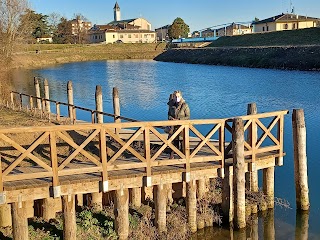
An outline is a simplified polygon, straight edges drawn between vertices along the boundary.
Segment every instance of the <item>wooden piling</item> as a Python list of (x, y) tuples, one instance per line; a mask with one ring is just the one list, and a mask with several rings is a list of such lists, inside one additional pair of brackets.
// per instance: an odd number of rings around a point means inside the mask
[(137, 188), (132, 188), (131, 191), (131, 201), (132, 205), (136, 208), (140, 208), (141, 206), (142, 195), (141, 197), (142, 191), (141, 193), (142, 189), (139, 187)]
[[(96, 107), (96, 111), (101, 112), (103, 112), (103, 102), (102, 93), (102, 89), (100, 85), (97, 85), (96, 88), (95, 97)], [(96, 122), (99, 123), (103, 123), (103, 114), (96, 113)]]
[(5, 227), (12, 226), (11, 208), (11, 205), (9, 204), (2, 204), (4, 205), (0, 205), (0, 227)]
[(37, 109), (41, 110), (42, 108), (42, 102), (40, 98), (41, 98), (40, 89), (39, 81), (37, 77), (34, 77), (34, 82), (35, 90), (37, 99), (36, 103), (37, 101)]
[[(251, 163), (249, 163), (249, 172), (246, 173), (246, 189), (252, 192), (257, 192), (259, 191), (258, 180), (258, 172), (255, 168), (255, 155), (253, 154)], [(247, 133), (247, 141), (250, 146), (254, 145), (257, 140), (257, 127), (254, 121), (256, 120), (252, 119), (251, 127), (248, 128)], [(247, 109), (247, 115), (254, 115), (258, 113), (256, 103), (249, 103)], [(258, 212), (258, 208), (256, 204), (252, 204), (254, 205), (251, 205), (251, 211), (252, 213), (256, 213)]]
[(266, 200), (267, 208), (271, 209), (274, 208), (274, 167), (271, 167), (263, 169), (263, 191), (266, 197), (267, 197)]
[(166, 186), (163, 184), (155, 186), (155, 224), (158, 229), (159, 232), (166, 232), (166, 220), (167, 192)]
[(153, 197), (153, 186), (149, 187), (143, 187), (143, 193), (142, 191), (143, 197), (141, 198), (145, 201), (151, 200), (155, 199)]
[(245, 171), (244, 148), (244, 130), (243, 121), (240, 117), (233, 120), (232, 134), (233, 152), (234, 182), (234, 211), (235, 215), (234, 217), (235, 226), (240, 229), (246, 227), (246, 222), (245, 199)]
[[(49, 88), (48, 80), (46, 79), (44, 79), (44, 91), (45, 99), (50, 99)], [(46, 112), (50, 114), (51, 112), (50, 102), (48, 101), (46, 101), (45, 104), (46, 108)]]
[(16, 202), (11, 204), (12, 225), (12, 227), (13, 239), (18, 240), (25, 240), (29, 239), (28, 232), (28, 225), (27, 216), (26, 203), (24, 202)]
[[(72, 81), (68, 81), (67, 85), (67, 89), (68, 103), (69, 104), (68, 109), (68, 115), (71, 121), (74, 122), (75, 118), (73, 108), (74, 103), (73, 94), (73, 88)], [(73, 106), (70, 106), (71, 105)]]
[(194, 233), (197, 231), (197, 200), (196, 195), (197, 191), (196, 182), (195, 180), (191, 180), (191, 181), (187, 183), (187, 192), (186, 205), (188, 217), (188, 224), (191, 232)]
[(91, 194), (92, 195), (91, 204), (93, 208), (97, 211), (102, 211), (103, 207), (102, 200), (102, 194), (103, 196), (102, 192), (96, 192)]
[(63, 231), (63, 239), (66, 240), (72, 240), (76, 239), (76, 234), (77, 230), (76, 221), (75, 201), (75, 195), (66, 195), (62, 196), (63, 215), (64, 219), (63, 224), (64, 224)]
[(293, 133), (294, 153), (294, 164), (296, 197), (296, 202), (297, 208), (305, 211), (309, 209), (310, 205), (309, 198), (308, 177), (307, 170), (307, 163), (306, 140), (306, 128), (303, 109), (294, 109), (292, 116)]
[(31, 218), (34, 217), (34, 202), (33, 200), (30, 200), (25, 202), (26, 204), (26, 216), (27, 218)]
[(56, 199), (52, 198), (47, 198), (42, 200), (42, 215), (43, 219), (47, 220), (48, 222), (51, 218), (52, 219), (56, 218)]
[(82, 207), (83, 205), (83, 198), (84, 200), (83, 194), (77, 194), (76, 197), (76, 204), (78, 207)]
[(174, 190), (173, 192), (173, 187), (172, 183), (168, 183), (170, 184), (166, 184), (167, 192), (167, 202), (168, 206), (171, 206), (172, 205), (174, 200), (173, 199), (173, 194)]
[(203, 198), (206, 192), (206, 180), (204, 179), (199, 179), (197, 182), (197, 198), (199, 199)]
[(224, 218), (226, 218), (229, 223), (232, 222), (233, 222), (234, 216), (234, 207), (233, 200), (234, 196), (233, 191), (233, 173), (232, 168), (225, 165), (225, 170), (224, 168), (225, 176), (222, 183), (222, 209)]
[(129, 193), (128, 189), (121, 189), (116, 191), (115, 204), (115, 227), (119, 240), (124, 240), (128, 238), (129, 232), (129, 216), (128, 218), (129, 210)]
[[(120, 116), (120, 104), (119, 93), (118, 88), (114, 87), (113, 90), (113, 105), (114, 115), (119, 116)], [(115, 123), (120, 123), (121, 121), (121, 119), (117, 117), (115, 117), (114, 120)], [(118, 129), (115, 129), (115, 133), (118, 134), (119, 134), (120, 129), (116, 128)]]

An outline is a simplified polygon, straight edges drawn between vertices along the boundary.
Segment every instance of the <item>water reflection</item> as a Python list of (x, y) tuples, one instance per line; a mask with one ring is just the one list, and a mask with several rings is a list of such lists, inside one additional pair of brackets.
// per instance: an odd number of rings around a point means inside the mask
[[(259, 220), (259, 216), (256, 214), (251, 215), (248, 221), (248, 224), (246, 228), (241, 230), (236, 230), (232, 228), (217, 228), (219, 227), (208, 228), (201, 230), (193, 237), (193, 239), (202, 240), (223, 240), (228, 239), (233, 240), (244, 240), (248, 239), (255, 240), (262, 239), (271, 240), (278, 239), (282, 240), (292, 239), (297, 240), (320, 239), (315, 235), (309, 233), (309, 212), (297, 212), (296, 217), (296, 227), (291, 226), (287, 226), (283, 229), (284, 224), (280, 222), (275, 220), (275, 213), (274, 209), (270, 209), (270, 210), (260, 213), (260, 222)], [(277, 232), (276, 229), (276, 225), (278, 225)]]

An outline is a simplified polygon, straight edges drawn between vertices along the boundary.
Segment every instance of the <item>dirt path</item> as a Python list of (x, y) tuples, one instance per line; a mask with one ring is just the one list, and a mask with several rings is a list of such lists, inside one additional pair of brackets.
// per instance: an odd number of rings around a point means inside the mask
[(48, 120), (43, 119), (39, 118), (41, 117), (33, 116), (33, 114), (21, 111), (17, 111), (4, 107), (0, 107), (0, 129), (7, 128), (23, 126), (25, 127), (28, 126), (42, 126), (50, 124), (49, 122), (48, 124)]

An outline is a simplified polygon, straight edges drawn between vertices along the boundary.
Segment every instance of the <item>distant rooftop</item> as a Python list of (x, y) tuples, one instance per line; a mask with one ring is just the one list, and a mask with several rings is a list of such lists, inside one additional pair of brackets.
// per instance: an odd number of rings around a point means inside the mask
[(281, 22), (296, 21), (300, 21), (311, 20), (309, 21), (316, 20), (320, 20), (319, 18), (317, 18), (305, 16), (295, 14), (291, 14), (287, 13), (288, 14), (281, 13), (283, 14), (278, 15), (265, 19), (254, 22), (252, 23), (255, 24), (259, 24), (273, 22)]

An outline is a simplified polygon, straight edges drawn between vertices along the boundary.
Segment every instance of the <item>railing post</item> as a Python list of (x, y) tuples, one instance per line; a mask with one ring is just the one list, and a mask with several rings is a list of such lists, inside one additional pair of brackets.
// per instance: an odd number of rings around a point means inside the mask
[(50, 140), (50, 155), (52, 168), (53, 176), (53, 197), (56, 198), (60, 197), (61, 195), (61, 187), (59, 186), (58, 169), (57, 153), (56, 138), (55, 132), (50, 132), (49, 138)]
[(189, 125), (185, 125), (185, 127), (183, 131), (184, 135), (183, 140), (183, 148), (185, 155), (186, 160), (185, 171), (186, 171), (185, 174), (184, 181), (188, 183), (191, 179), (191, 175), (190, 158), (190, 147), (189, 130)]
[[(113, 90), (113, 108), (115, 117), (114, 120), (115, 123), (119, 123), (121, 122), (120, 115), (120, 102), (118, 88), (114, 87)], [(116, 128), (115, 131), (116, 134), (119, 134), (120, 130), (119, 128)]]
[(294, 163), (296, 196), (296, 200), (297, 208), (305, 211), (309, 209), (310, 205), (309, 198), (308, 177), (307, 172), (307, 167), (306, 136), (306, 127), (305, 122), (304, 113), (303, 109), (294, 109), (292, 116), (293, 133), (294, 153)]
[(67, 86), (68, 103), (69, 104), (68, 107), (68, 114), (71, 121), (73, 122), (75, 118), (73, 108), (74, 103), (73, 94), (73, 88), (72, 81), (68, 81)]
[[(44, 79), (44, 91), (45, 99), (50, 99), (49, 88), (48, 80), (46, 79)], [(45, 104), (46, 108), (46, 111), (49, 115), (50, 118), (51, 108), (49, 100), (48, 102), (47, 100)]]
[[(246, 174), (246, 186), (248, 190), (253, 192), (257, 192), (259, 191), (258, 182), (258, 172), (256, 169), (256, 165), (255, 161), (256, 157), (256, 151), (257, 133), (258, 135), (257, 129), (257, 125), (255, 119), (250, 119), (252, 120), (251, 127), (248, 128), (247, 133), (247, 140), (248, 144), (252, 147), (252, 160), (250, 164), (249, 162), (249, 168), (247, 173)], [(247, 109), (247, 115), (254, 115), (258, 113), (256, 103), (249, 103)], [(258, 212), (258, 208), (256, 204), (255, 204), (253, 205), (252, 206), (252, 213), (256, 213)]]
[(41, 106), (42, 104), (41, 99), (40, 88), (39, 81), (37, 77), (34, 77), (34, 83), (35, 89), (37, 100), (37, 109), (42, 110), (42, 106)]
[(219, 170), (219, 176), (223, 179), (225, 176), (225, 122), (221, 122), (221, 126), (219, 132), (219, 149), (221, 153), (221, 168)]
[(245, 170), (244, 147), (244, 130), (243, 121), (240, 117), (233, 120), (232, 134), (233, 150), (233, 157), (234, 179), (234, 191), (235, 219), (235, 223), (236, 227), (240, 229), (246, 227), (246, 222), (245, 199)]
[(147, 187), (151, 187), (152, 186), (152, 182), (151, 175), (152, 175), (151, 168), (151, 157), (150, 140), (150, 131), (149, 127), (146, 127), (144, 131), (144, 152), (145, 158), (147, 162), (146, 172), (147, 174), (145, 184)]
[(102, 164), (102, 188), (103, 192), (108, 192), (109, 190), (107, 164), (107, 152), (106, 133), (105, 128), (101, 127), (100, 136), (100, 145), (99, 143), (100, 150), (100, 160)]
[[(102, 89), (100, 85), (96, 86), (95, 98), (96, 106), (96, 111), (99, 112), (103, 112), (103, 104)], [(103, 114), (97, 113), (96, 114), (96, 122), (99, 123), (103, 123)]]
[(279, 166), (283, 166), (283, 152), (284, 146), (283, 148), (284, 142), (284, 115), (281, 115), (280, 118), (278, 125), (277, 138), (280, 144), (279, 149), (279, 157), (275, 160), (277, 160), (277, 163), (275, 163)]

